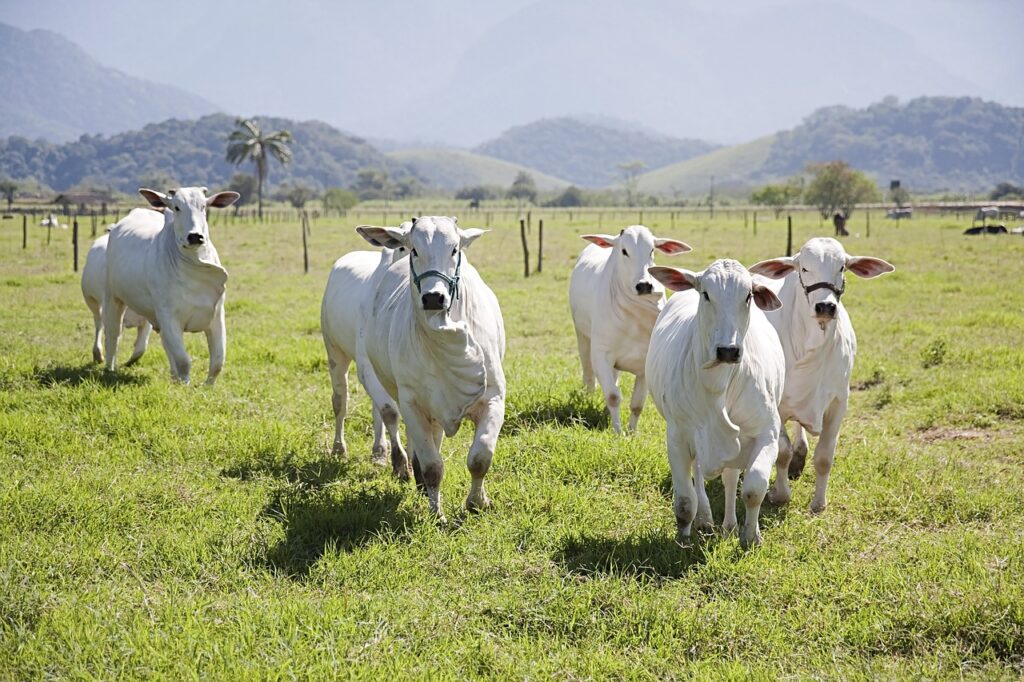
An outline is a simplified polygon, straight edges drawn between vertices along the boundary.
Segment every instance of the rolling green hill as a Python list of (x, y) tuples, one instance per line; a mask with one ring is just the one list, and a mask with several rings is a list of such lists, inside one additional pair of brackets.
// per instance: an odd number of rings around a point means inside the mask
[(715, 145), (699, 140), (675, 138), (643, 130), (599, 124), (568, 117), (539, 120), (526, 125), (513, 127), (494, 139), (479, 145), (474, 151), (490, 156), (525, 165), (587, 187), (599, 187), (616, 181), (621, 175), (620, 165), (636, 161), (642, 162), (646, 168), (658, 168), (703, 154), (715, 148)]
[(424, 148), (392, 151), (386, 155), (395, 164), (403, 166), (431, 186), (448, 190), (474, 185), (491, 185), (507, 187), (511, 184), (518, 172), (525, 171), (532, 175), (539, 190), (556, 190), (565, 188), (569, 182), (528, 167), (465, 150), (444, 148)]
[(767, 136), (744, 144), (721, 148), (704, 155), (643, 174), (639, 178), (638, 189), (646, 193), (670, 196), (677, 194), (685, 196), (705, 195), (709, 192), (711, 179), (713, 175), (716, 188), (724, 191), (741, 189), (756, 180), (765, 180), (762, 169), (768, 158), (776, 136)]

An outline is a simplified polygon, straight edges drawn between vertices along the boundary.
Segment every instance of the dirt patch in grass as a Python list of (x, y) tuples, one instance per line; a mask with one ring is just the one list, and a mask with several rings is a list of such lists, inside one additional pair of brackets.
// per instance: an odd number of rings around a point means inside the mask
[(941, 426), (935, 426), (919, 432), (918, 437), (925, 442), (938, 442), (958, 440), (990, 440), (1001, 433), (998, 432), (986, 431), (978, 429), (960, 428)]

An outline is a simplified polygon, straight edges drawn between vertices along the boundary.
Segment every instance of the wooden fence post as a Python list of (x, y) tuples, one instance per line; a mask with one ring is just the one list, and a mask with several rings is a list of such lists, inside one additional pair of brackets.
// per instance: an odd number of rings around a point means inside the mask
[(754, 211), (752, 216), (753, 234), (756, 238), (757, 232), (757, 211)]
[(544, 230), (544, 220), (540, 218), (538, 228), (538, 237), (537, 272), (542, 273), (543, 246)]
[(870, 211), (865, 208), (866, 222), (866, 238), (870, 238)]
[(73, 251), (73, 271), (78, 273), (78, 264), (79, 244), (78, 240), (79, 230), (79, 223), (76, 215), (73, 221), (72, 233)]
[(529, 255), (527, 238), (526, 233), (526, 220), (521, 218), (520, 221), (520, 231), (524, 260), (524, 277), (529, 277)]
[(301, 226), (302, 234), (304, 268), (304, 273), (308, 275), (309, 269), (308, 249), (307, 242), (308, 218), (304, 210), (302, 213), (302, 222)]
[(792, 218), (791, 214), (787, 216), (787, 236), (786, 255), (787, 257), (791, 256), (792, 250)]
[(27, 214), (23, 214), (23, 223), (22, 227), (23, 235), (22, 245), (23, 249), (27, 249)]

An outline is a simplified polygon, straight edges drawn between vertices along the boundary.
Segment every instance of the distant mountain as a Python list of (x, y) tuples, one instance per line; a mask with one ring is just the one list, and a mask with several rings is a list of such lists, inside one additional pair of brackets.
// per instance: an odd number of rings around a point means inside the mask
[[(43, 30), (25, 31), (0, 23), (0, 137), (19, 135), (32, 139), (41, 138), (56, 142), (72, 140), (83, 134), (114, 133), (137, 128), (148, 123), (174, 117), (192, 118), (217, 111), (219, 106), (183, 90), (132, 77), (100, 64), (76, 44), (55, 33)], [(159, 35), (154, 33), (154, 39), (159, 43)]]
[(699, 140), (679, 139), (627, 127), (621, 124), (612, 125), (583, 121), (575, 118), (563, 117), (545, 119), (509, 129), (497, 138), (479, 145), (475, 150), (479, 153), (532, 167), (582, 186), (597, 187), (611, 183), (621, 176), (620, 165), (640, 160), (647, 169), (659, 168), (709, 152), (716, 146)]
[(406, 167), (429, 186), (442, 189), (451, 190), (473, 185), (510, 186), (519, 171), (526, 171), (532, 175), (538, 188), (542, 190), (553, 190), (562, 189), (569, 185), (568, 181), (548, 175), (532, 168), (460, 149), (423, 148), (419, 149), (406, 149), (390, 152), (386, 155), (395, 162)]
[(817, 110), (793, 129), (743, 145), (736, 145), (640, 176), (639, 189), (664, 195), (679, 191), (692, 196), (706, 194), (711, 175), (716, 176), (716, 187), (737, 189), (804, 172), (809, 163), (843, 160), (874, 177), (885, 188), (891, 179), (899, 179), (910, 191), (975, 190), (989, 189), (1001, 181), (1024, 183), (1024, 107), (1009, 107), (975, 98), (921, 97), (902, 104), (893, 96), (863, 109), (833, 106)]
[[(87, 135), (75, 141), (59, 145), (17, 137), (0, 140), (0, 169), (16, 179), (34, 177), (58, 190), (66, 189), (85, 180), (94, 180), (132, 193), (147, 179), (165, 177), (184, 185), (199, 184), (214, 187), (226, 183), (235, 172), (253, 173), (251, 162), (235, 168), (224, 160), (227, 137), (234, 125), (234, 117), (215, 113), (196, 120), (170, 120), (113, 136)], [(374, 167), (389, 169), (396, 175), (406, 174), (405, 169), (396, 166), (363, 139), (345, 134), (324, 123), (315, 121), (301, 122), (261, 116), (258, 121), (265, 130), (289, 129), (293, 135), (293, 162), (287, 166), (271, 163), (270, 182), (297, 181), (318, 186), (349, 186), (359, 168)]]

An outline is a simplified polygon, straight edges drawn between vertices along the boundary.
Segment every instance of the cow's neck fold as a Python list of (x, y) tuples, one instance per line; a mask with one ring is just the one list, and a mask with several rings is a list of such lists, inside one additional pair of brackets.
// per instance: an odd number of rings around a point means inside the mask
[(167, 257), (167, 261), (173, 270), (188, 272), (188, 276), (191, 281), (204, 283), (223, 293), (228, 276), (227, 272), (220, 263), (212, 244), (205, 245), (192, 251), (185, 251), (178, 246), (174, 231), (173, 221), (167, 221), (161, 233), (162, 248)]

